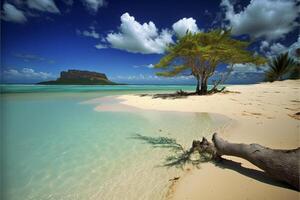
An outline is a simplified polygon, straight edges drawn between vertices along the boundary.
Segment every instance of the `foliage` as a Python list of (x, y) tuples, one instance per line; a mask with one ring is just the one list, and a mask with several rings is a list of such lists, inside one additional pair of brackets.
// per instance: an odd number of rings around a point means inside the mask
[[(244, 41), (237, 40), (232, 38), (229, 31), (218, 30), (214, 30), (209, 32), (201, 32), (194, 34), (189, 32), (175, 43), (170, 45), (167, 50), (167, 54), (155, 65), (155, 68), (165, 70), (162, 72), (158, 72), (157, 75), (169, 77), (179, 75), (193, 75), (197, 80), (197, 93), (202, 91), (204, 95), (207, 91), (207, 81), (214, 73), (219, 64), (227, 64), (232, 65), (236, 63), (247, 63), (262, 64), (266, 61), (263, 57), (254, 55), (247, 50), (249, 43)], [(199, 84), (201, 80), (201, 89), (200, 91)]]
[(203, 152), (205, 153), (194, 152), (193, 149), (184, 149), (183, 146), (178, 143), (177, 143), (176, 139), (165, 137), (153, 137), (137, 134), (131, 137), (133, 139), (141, 140), (155, 148), (166, 148), (170, 150), (172, 154), (172, 155), (166, 157), (163, 166), (168, 167), (177, 167), (182, 168), (187, 164), (191, 164), (195, 166), (199, 167), (199, 164), (203, 162), (208, 162), (212, 160), (212, 155), (208, 153)]
[(297, 63), (296, 62), (293, 58), (289, 57), (288, 51), (279, 55), (271, 60), (268, 65), (269, 65), (269, 69), (266, 73), (265, 76), (265, 80), (267, 81), (274, 82), (272, 81), (282, 80), (285, 78), (299, 78), (299, 63), (297, 67)]
[(295, 66), (291, 71), (289, 78), (290, 79), (300, 79), (300, 63), (298, 62), (296, 66), (295, 64)]

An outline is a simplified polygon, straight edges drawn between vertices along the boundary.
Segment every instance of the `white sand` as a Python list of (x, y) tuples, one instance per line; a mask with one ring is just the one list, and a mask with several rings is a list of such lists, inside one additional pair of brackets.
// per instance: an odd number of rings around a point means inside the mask
[[(131, 106), (142, 109), (169, 111), (200, 112), (217, 113), (222, 114), (237, 121), (237, 124), (221, 132), (220, 135), (231, 142), (258, 143), (273, 148), (295, 148), (299, 146), (300, 137), (300, 121), (294, 113), (300, 112), (300, 80), (290, 80), (278, 82), (249, 85), (228, 86), (228, 90), (237, 92), (236, 93), (218, 94), (207, 96), (193, 96), (183, 99), (153, 99), (149, 96), (125, 95), (118, 97), (124, 105)], [(219, 199), (299, 199), (299, 192), (279, 186), (273, 181), (263, 176), (258, 172), (250, 169), (258, 169), (250, 163), (241, 159), (231, 157), (227, 157), (228, 159), (240, 162), (242, 166), (249, 169), (234, 166), (233, 169), (217, 167), (210, 163), (203, 164), (201, 169), (197, 170), (191, 170), (170, 188), (170, 195), (166, 198), (180, 200)]]

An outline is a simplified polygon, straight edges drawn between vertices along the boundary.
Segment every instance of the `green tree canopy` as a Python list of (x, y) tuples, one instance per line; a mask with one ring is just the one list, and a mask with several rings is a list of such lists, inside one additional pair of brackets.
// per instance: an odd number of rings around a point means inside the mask
[[(173, 44), (168, 47), (166, 55), (155, 65), (155, 68), (164, 70), (156, 74), (159, 76), (167, 76), (165, 77), (175, 76), (180, 74), (187, 75), (193, 75), (197, 81), (196, 94), (207, 94), (207, 84), (208, 80), (214, 73), (217, 67), (222, 63), (232, 65), (236, 63), (248, 63), (261, 64), (265, 63), (265, 59), (261, 56), (255, 55), (247, 49), (250, 43), (231, 38), (230, 31), (224, 31), (219, 29), (208, 32), (201, 32), (194, 34), (189, 32)], [(200, 81), (201, 83), (201, 89), (200, 86)]]

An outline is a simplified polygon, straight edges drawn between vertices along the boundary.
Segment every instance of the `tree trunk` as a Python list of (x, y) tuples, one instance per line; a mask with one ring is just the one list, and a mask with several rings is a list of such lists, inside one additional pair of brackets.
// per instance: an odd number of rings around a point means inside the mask
[(201, 87), (200, 94), (204, 95), (207, 94), (207, 78), (202, 78), (201, 85)]
[(197, 80), (196, 93), (197, 94), (199, 95), (200, 93), (200, 78), (198, 77), (196, 77)]
[(233, 69), (233, 64), (230, 64), (232, 65), (228, 65), (230, 66), (229, 69), (228, 69), (226, 74), (222, 75), (220, 79), (214, 83), (214, 86), (207, 92), (210, 94), (220, 92), (221, 92), (225, 89), (224, 85), (221, 89), (218, 89), (218, 87), (219, 85), (224, 83), (229, 77), (229, 76)]
[[(299, 191), (300, 189), (299, 183), (300, 171), (300, 148), (295, 149), (291, 150), (286, 150), (272, 149), (262, 146), (258, 144), (249, 144), (251, 145), (244, 144), (230, 143), (226, 141), (221, 138), (215, 133), (213, 136), (212, 140), (214, 144), (216, 155), (215, 157), (219, 157), (225, 155), (240, 157), (245, 159), (263, 170), (271, 177), (277, 180), (282, 181), (294, 187)], [(212, 149), (214, 147), (209, 147)]]

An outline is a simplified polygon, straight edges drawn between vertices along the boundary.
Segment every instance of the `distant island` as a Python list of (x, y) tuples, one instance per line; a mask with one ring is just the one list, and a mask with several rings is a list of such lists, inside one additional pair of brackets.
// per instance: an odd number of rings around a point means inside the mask
[(48, 85), (115, 85), (119, 84), (111, 81), (110, 81), (104, 73), (95, 72), (79, 70), (70, 70), (66, 71), (61, 71), (60, 76), (57, 80), (47, 81), (37, 83), (37, 84)]

